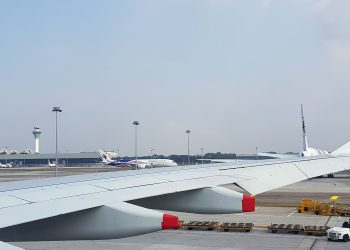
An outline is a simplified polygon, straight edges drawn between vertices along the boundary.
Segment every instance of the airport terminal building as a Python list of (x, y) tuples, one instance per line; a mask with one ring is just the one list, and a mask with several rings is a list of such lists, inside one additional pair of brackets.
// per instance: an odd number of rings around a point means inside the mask
[[(49, 160), (52, 164), (55, 160), (56, 156), (55, 154), (0, 154), (0, 163), (4, 164), (6, 163), (10, 163), (17, 166), (29, 166), (48, 165)], [(95, 165), (101, 163), (101, 158), (99, 152), (82, 152), (80, 153), (63, 153), (58, 155), (59, 160), (59, 164), (67, 166), (72, 166)]]

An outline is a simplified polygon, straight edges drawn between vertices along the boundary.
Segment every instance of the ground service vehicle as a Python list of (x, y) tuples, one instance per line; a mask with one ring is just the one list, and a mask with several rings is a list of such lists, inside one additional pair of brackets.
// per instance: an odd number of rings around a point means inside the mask
[[(297, 210), (299, 214), (300, 213), (312, 213), (317, 215), (332, 216), (350, 216), (350, 208), (341, 204), (338, 204), (333, 201), (332, 202), (324, 203), (318, 201), (310, 200), (302, 200)], [(337, 197), (339, 196), (335, 196), (333, 197)]]
[(341, 240), (345, 242), (346, 242), (349, 240), (350, 230), (349, 228), (338, 227), (334, 227), (327, 230), (327, 237), (329, 241), (336, 241)]
[(346, 242), (349, 240), (350, 232), (350, 226), (349, 222), (345, 221), (342, 225), (342, 227), (334, 227), (327, 230), (327, 237), (329, 241), (336, 240), (341, 240), (345, 242)]

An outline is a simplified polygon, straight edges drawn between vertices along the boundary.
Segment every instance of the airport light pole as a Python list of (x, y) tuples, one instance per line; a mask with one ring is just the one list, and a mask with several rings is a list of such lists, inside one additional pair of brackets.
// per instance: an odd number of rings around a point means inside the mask
[(202, 164), (203, 166), (203, 147), (201, 147), (201, 152)]
[(57, 177), (57, 173), (58, 161), (58, 129), (57, 114), (58, 112), (62, 112), (62, 108), (61, 110), (60, 107), (53, 107), (52, 111), (55, 112), (56, 130), (56, 156), (55, 173), (55, 177)]
[(8, 160), (7, 156), (8, 152), (8, 147), (5, 147), (5, 164), (7, 164)]
[(155, 149), (153, 147), (151, 150), (151, 159), (154, 159), (154, 153)]
[(137, 127), (140, 123), (138, 121), (134, 121), (133, 124), (134, 126), (135, 124), (135, 159), (137, 165)]
[(188, 141), (187, 145), (188, 144), (187, 146), (189, 147), (187, 147), (188, 151), (188, 165), (190, 165), (190, 153), (189, 149), (190, 141), (190, 135), (191, 131), (190, 130), (186, 130), (185, 133), (186, 133), (188, 138), (187, 137)]

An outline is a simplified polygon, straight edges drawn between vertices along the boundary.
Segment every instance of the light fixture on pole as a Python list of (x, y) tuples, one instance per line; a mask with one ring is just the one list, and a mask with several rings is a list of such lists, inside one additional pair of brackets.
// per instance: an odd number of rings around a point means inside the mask
[(153, 148), (149, 151), (151, 151), (151, 159), (154, 159), (154, 153), (155, 149)]
[(136, 166), (137, 164), (137, 127), (140, 123), (137, 121), (135, 121), (131, 124), (135, 125), (135, 156)]
[(190, 165), (190, 150), (189, 152), (190, 138), (189, 140), (191, 131), (190, 130), (186, 130), (185, 133), (186, 133), (188, 138), (187, 137), (188, 141), (187, 145), (188, 143), (187, 147), (188, 146), (187, 148), (188, 150), (187, 149), (188, 153), (187, 151), (188, 155), (188, 165)]
[(58, 106), (54, 107), (53, 107), (52, 111), (55, 112), (56, 120), (56, 154), (55, 171), (55, 177), (57, 177), (57, 173), (58, 161), (58, 129), (57, 114), (58, 112), (62, 112), (62, 108), (61, 110), (60, 107), (56, 107)]
[(201, 147), (201, 152), (202, 164), (203, 166), (203, 147)]
[(8, 162), (8, 156), (7, 158), (8, 152), (8, 147), (5, 147), (5, 164), (9, 163)]

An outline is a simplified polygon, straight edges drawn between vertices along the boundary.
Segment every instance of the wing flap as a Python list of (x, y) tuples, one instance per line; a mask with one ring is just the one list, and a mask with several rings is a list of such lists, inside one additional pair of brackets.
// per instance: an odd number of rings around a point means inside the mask
[(103, 188), (90, 185), (56, 185), (54, 186), (35, 188), (31, 189), (22, 191), (14, 191), (10, 192), (12, 196), (16, 197), (20, 199), (25, 200), (29, 202), (38, 202), (47, 200), (58, 199), (73, 196), (83, 195), (85, 194), (101, 192), (107, 190)]
[(167, 182), (166, 180), (162, 180), (158, 178), (150, 177), (146, 176), (142, 177), (138, 177), (131, 178), (133, 177), (126, 177), (118, 178), (118, 180), (110, 181), (103, 181), (105, 182), (97, 181), (89, 183), (92, 185), (96, 185), (96, 186), (111, 190), (115, 190), (119, 189), (136, 187), (138, 186), (142, 186), (154, 184), (163, 183)]
[(26, 204), (30, 203), (29, 202), (12, 196), (6, 195), (2, 195), (4, 196), (0, 196), (0, 209), (3, 208), (14, 206)]

